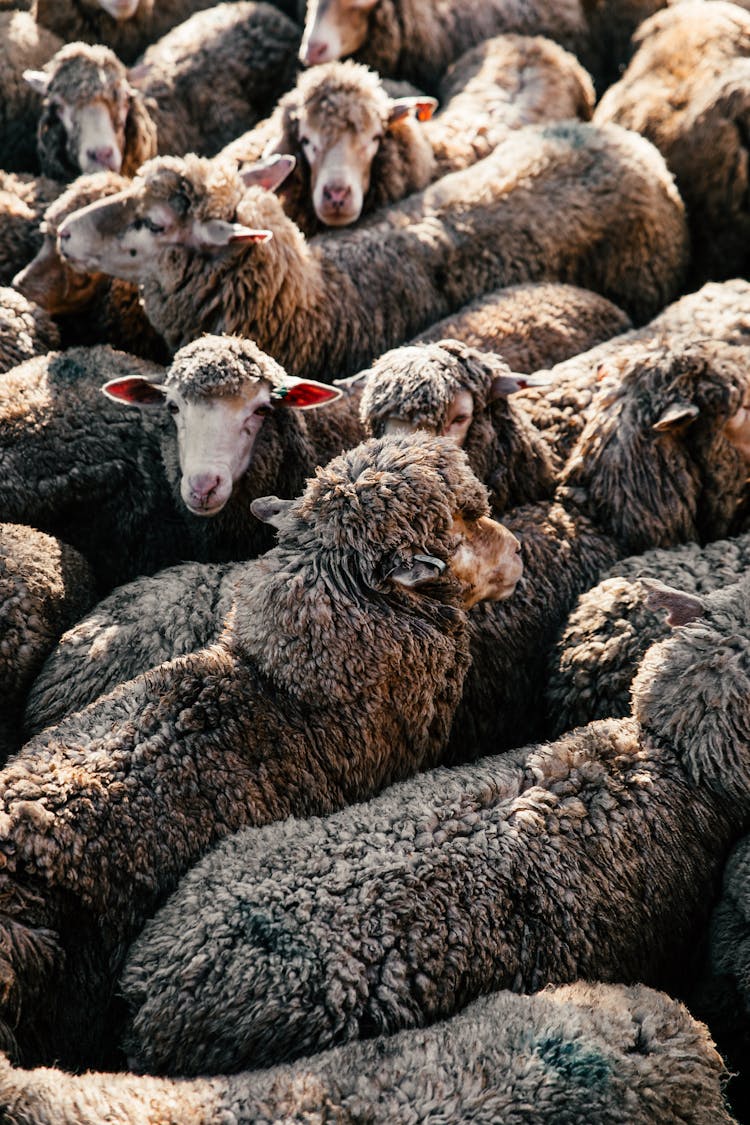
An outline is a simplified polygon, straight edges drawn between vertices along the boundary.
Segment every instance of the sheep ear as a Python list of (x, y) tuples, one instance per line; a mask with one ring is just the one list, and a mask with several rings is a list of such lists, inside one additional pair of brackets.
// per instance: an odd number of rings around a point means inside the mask
[(293, 500), (281, 499), (275, 496), (267, 496), (253, 499), (250, 504), (250, 510), (258, 519), (279, 529), (283, 524), (285, 515)]
[(197, 245), (212, 247), (223, 247), (235, 242), (265, 242), (273, 237), (272, 231), (263, 229), (253, 229), (238, 223), (217, 219), (213, 219), (206, 222), (197, 221), (193, 223), (193, 236)]
[(43, 96), (46, 94), (52, 77), (43, 71), (28, 69), (23, 71), (23, 78), (31, 87), (36, 92)]
[(284, 384), (271, 392), (272, 399), (279, 400), (282, 406), (303, 409), (319, 407), (334, 401), (343, 396), (344, 392), (339, 388), (326, 384), (310, 380), (299, 379), (289, 376)]
[(129, 67), (127, 73), (128, 79), (136, 88), (149, 78), (154, 68), (153, 63), (142, 63)]
[(667, 432), (673, 432), (686, 427), (693, 422), (700, 412), (699, 408), (693, 403), (678, 401), (669, 405), (662, 413), (652, 427), (656, 431), (660, 433)]
[(529, 387), (547, 386), (554, 382), (552, 378), (542, 374), (528, 375), (512, 373), (505, 375), (498, 375), (492, 381), (488, 398), (489, 402)]
[(446, 563), (436, 557), (427, 555), (414, 555), (411, 567), (399, 566), (390, 571), (387, 578), (406, 588), (417, 589), (438, 579), (446, 569)]
[(655, 579), (642, 578), (638, 581), (648, 590), (646, 605), (653, 610), (665, 609), (668, 613), (667, 621), (670, 626), (675, 627), (687, 624), (703, 617), (705, 613), (705, 607), (701, 599), (697, 596), (666, 585)]
[(438, 100), (432, 97), (420, 96), (395, 99), (391, 102), (389, 116), (387, 123), (388, 128), (402, 120), (413, 111), (417, 121), (424, 122), (430, 120), (438, 106)]
[(239, 172), (245, 186), (259, 186), (269, 191), (276, 191), (293, 170), (296, 164), (296, 158), (290, 154), (270, 154)]
[(162, 387), (141, 376), (128, 376), (110, 380), (101, 387), (101, 391), (108, 397), (116, 401), (130, 406), (147, 407), (162, 406), (166, 400), (166, 393)]

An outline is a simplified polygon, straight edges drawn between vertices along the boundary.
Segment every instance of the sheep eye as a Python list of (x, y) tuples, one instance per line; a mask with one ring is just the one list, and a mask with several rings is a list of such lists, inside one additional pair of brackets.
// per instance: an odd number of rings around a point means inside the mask
[(273, 411), (273, 407), (269, 404), (261, 404), (253, 411), (256, 416), (264, 417), (269, 416)]
[(179, 406), (173, 401), (169, 401), (167, 404), (167, 409), (170, 414), (175, 415), (179, 413)]

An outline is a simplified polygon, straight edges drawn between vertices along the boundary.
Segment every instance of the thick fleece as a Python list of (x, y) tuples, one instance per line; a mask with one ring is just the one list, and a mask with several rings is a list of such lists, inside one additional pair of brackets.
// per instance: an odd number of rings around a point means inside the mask
[[(205, 331), (234, 332), (250, 336), (293, 374), (333, 378), (361, 369), (385, 349), (402, 342), (471, 299), (501, 285), (530, 280), (569, 281), (589, 287), (615, 301), (637, 321), (647, 320), (676, 294), (682, 280), (687, 248), (683, 206), (659, 155), (644, 139), (613, 126), (601, 130), (584, 123), (568, 122), (519, 130), (475, 167), (452, 174), (354, 229), (306, 241), (273, 194), (258, 187), (243, 192), (239, 175), (225, 163), (208, 163), (195, 157), (158, 159), (145, 164), (129, 192), (68, 219), (66, 249), (84, 266), (95, 258), (100, 269), (141, 283), (146, 313), (170, 346), (176, 348)], [(212, 247), (200, 244), (201, 225), (215, 219), (240, 222), (250, 229), (273, 231), (271, 239)], [(167, 225), (149, 238), (142, 232), (127, 250), (117, 242), (118, 231), (156, 207)]]
[(562, 472), (554, 503), (529, 505), (502, 514), (521, 542), (525, 570), (522, 588), (508, 605), (478, 606), (471, 613), (473, 661), (451, 739), (451, 755), (461, 760), (551, 734), (543, 697), (551, 655), (561, 628), (579, 595), (593, 586), (618, 558), (652, 547), (726, 537), (747, 500), (747, 461), (726, 432), (726, 423), (739, 414), (747, 392), (747, 348), (706, 340), (679, 348), (651, 349), (621, 372), (620, 382), (600, 390), (592, 403), (589, 418)]
[(692, 247), (690, 277), (691, 287), (704, 281), (747, 275), (750, 257), (747, 247), (750, 239), (750, 171), (747, 166), (747, 134), (750, 127), (750, 13), (739, 6), (715, 0), (707, 5), (692, 0), (665, 8), (643, 24), (635, 36), (636, 53), (620, 80), (605, 93), (593, 118), (600, 123), (615, 122), (646, 135), (662, 153), (675, 178), (688, 210)]
[(192, 151), (209, 157), (270, 113), (280, 96), (294, 84), (300, 28), (272, 5), (251, 0), (237, 0), (205, 8), (156, 42), (144, 54), (132, 76), (156, 125), (158, 153), (181, 155)]
[(163, 369), (104, 345), (39, 355), (11, 370), (0, 381), (0, 460), (4, 468), (0, 481), (0, 516), (1, 520), (29, 524), (65, 540), (82, 552), (93, 568), (101, 592), (140, 573), (149, 573), (174, 560), (185, 528), (167, 490), (163, 487), (158, 427), (104, 399), (99, 390), (106, 377), (134, 375), (158, 380)]
[(94, 600), (93, 576), (87, 563), (79, 553), (58, 540), (25, 526), (14, 524), (0, 524), (0, 757), (2, 761), (20, 745), (20, 719), (27, 690), (43, 661), (63, 632), (89, 609)]
[(453, 316), (442, 319), (415, 338), (415, 342), (432, 342), (451, 337), (476, 348), (499, 353), (515, 372), (530, 373), (556, 365), (630, 329), (632, 325), (626, 314), (606, 298), (575, 286), (558, 283), (540, 283), (506, 287), (485, 295), (468, 304)]
[(469, 659), (464, 601), (472, 586), (463, 562), (469, 542), (491, 549), (486, 565), (508, 558), (502, 574), (518, 578), (517, 543), (500, 526), (481, 519), (487, 511), (486, 490), (470, 472), (464, 453), (443, 440), (415, 435), (367, 442), (320, 469), (298, 501), (275, 503), (278, 546), (248, 565), (234, 611), (217, 644), (157, 667), (29, 742), (0, 775), (2, 875), (2, 1018), (7, 1042), (14, 1037), (26, 1063), (55, 1059), (66, 1065), (102, 1064), (112, 1047), (112, 991), (127, 945), (188, 867), (218, 839), (242, 827), (288, 816), (330, 812), (440, 759)]
[(477, 1000), (450, 1021), (328, 1051), (295, 1064), (223, 1078), (185, 1081), (123, 1075), (91, 1074), (73, 1077), (54, 1070), (19, 1071), (0, 1059), (0, 1107), (8, 1125), (143, 1125), (215, 1125), (226, 1120), (236, 1125), (271, 1125), (280, 1121), (351, 1124), (365, 1120), (373, 1125), (415, 1125), (448, 1121), (455, 1125), (497, 1125), (499, 1121), (528, 1125), (623, 1125), (727, 1125), (733, 1121), (721, 1103), (722, 1062), (706, 1032), (679, 1003), (648, 988), (576, 983), (526, 998), (505, 991)]
[(452, 1014), (476, 996), (501, 987), (521, 992), (584, 978), (680, 989), (691, 976), (697, 939), (708, 918), (727, 852), (746, 824), (750, 803), (750, 580), (705, 598), (704, 616), (650, 649), (638, 675), (631, 718), (595, 722), (551, 743), (529, 746), (466, 766), (426, 772), (368, 802), (324, 818), (287, 822), (228, 838), (186, 876), (177, 892), (142, 932), (130, 952), (121, 984), (133, 1014), (127, 1041), (131, 1062), (144, 1069), (187, 1074), (267, 1065), (356, 1039), (431, 1023)]
[(45, 208), (59, 195), (65, 185), (47, 179), (30, 175), (0, 172), (0, 285), (8, 285), (17, 271), (34, 257), (42, 243), (42, 235), (39, 228)]
[(98, 172), (79, 177), (56, 197), (43, 213), (44, 233), (39, 232), (40, 244), (35, 254), (13, 279), (14, 287), (54, 317), (65, 348), (106, 343), (112, 347), (161, 364), (169, 363), (169, 350), (146, 316), (140, 301), (137, 285), (99, 273), (74, 270), (60, 255), (57, 244), (57, 230), (68, 215), (92, 202), (123, 190), (129, 181), (115, 172)]
[(18, 11), (1, 11), (0, 16), (0, 168), (7, 172), (37, 172), (36, 129), (42, 106), (42, 99), (23, 78), (24, 70), (41, 68), (61, 46), (60, 38), (38, 25), (30, 12)]
[(667, 549), (657, 549), (619, 561), (597, 586), (580, 596), (564, 627), (553, 653), (545, 693), (552, 730), (559, 733), (598, 718), (621, 717), (629, 712), (631, 684), (646, 648), (670, 632), (663, 615), (648, 607), (648, 589), (638, 579), (653, 579), (692, 593), (703, 594), (737, 581), (750, 567), (750, 534), (746, 533), (731, 539), (721, 539), (704, 545), (689, 543)]
[(36, 355), (44, 354), (60, 346), (60, 338), (57, 326), (43, 309), (14, 289), (0, 286), (0, 374), (8, 371), (15, 366)]

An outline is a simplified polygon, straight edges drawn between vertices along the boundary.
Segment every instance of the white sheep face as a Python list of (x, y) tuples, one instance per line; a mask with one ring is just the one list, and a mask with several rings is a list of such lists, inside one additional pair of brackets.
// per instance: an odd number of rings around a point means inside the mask
[(304, 65), (311, 66), (349, 56), (358, 50), (366, 40), (369, 14), (379, 0), (308, 0), (304, 32), (298, 56)]
[(309, 165), (313, 204), (317, 217), (326, 225), (337, 226), (350, 224), (359, 218), (370, 181), (372, 162), (378, 150), (382, 137), (382, 128), (374, 125), (372, 132), (364, 136), (348, 131), (331, 144), (322, 134), (308, 125), (302, 127), (300, 143)]
[(388, 434), (407, 433), (421, 430), (439, 436), (447, 437), (459, 447), (463, 447), (474, 416), (474, 398), (468, 390), (460, 390), (453, 398), (447, 410), (444, 424), (440, 429), (424, 420), (418, 423), (396, 416), (391, 416), (386, 420), (383, 433)]
[(110, 107), (105, 101), (98, 99), (80, 106), (70, 106), (61, 98), (56, 99), (56, 107), (68, 139), (68, 150), (72, 159), (77, 163), (82, 173), (92, 173), (104, 170), (117, 172), (121, 170), (125, 145), (125, 128), (129, 106), (128, 96), (124, 93), (115, 107)]

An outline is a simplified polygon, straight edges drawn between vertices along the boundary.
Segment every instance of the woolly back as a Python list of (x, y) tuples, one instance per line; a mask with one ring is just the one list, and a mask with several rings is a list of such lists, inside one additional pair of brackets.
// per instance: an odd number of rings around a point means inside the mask
[(637, 553), (654, 546), (667, 546), (693, 539), (716, 539), (726, 534), (746, 488), (747, 464), (723, 431), (728, 420), (741, 408), (747, 382), (745, 351), (740, 348), (713, 341), (696, 341), (680, 354), (655, 344), (625, 359), (620, 367), (605, 372), (612, 382), (595, 397), (586, 424), (561, 475), (561, 496), (584, 504), (588, 513), (604, 531), (614, 536), (625, 552)]
[(649, 735), (673, 748), (694, 781), (747, 805), (750, 795), (750, 575), (730, 586), (701, 598), (703, 615), (676, 629), (668, 638), (649, 648), (632, 685), (633, 712)]

